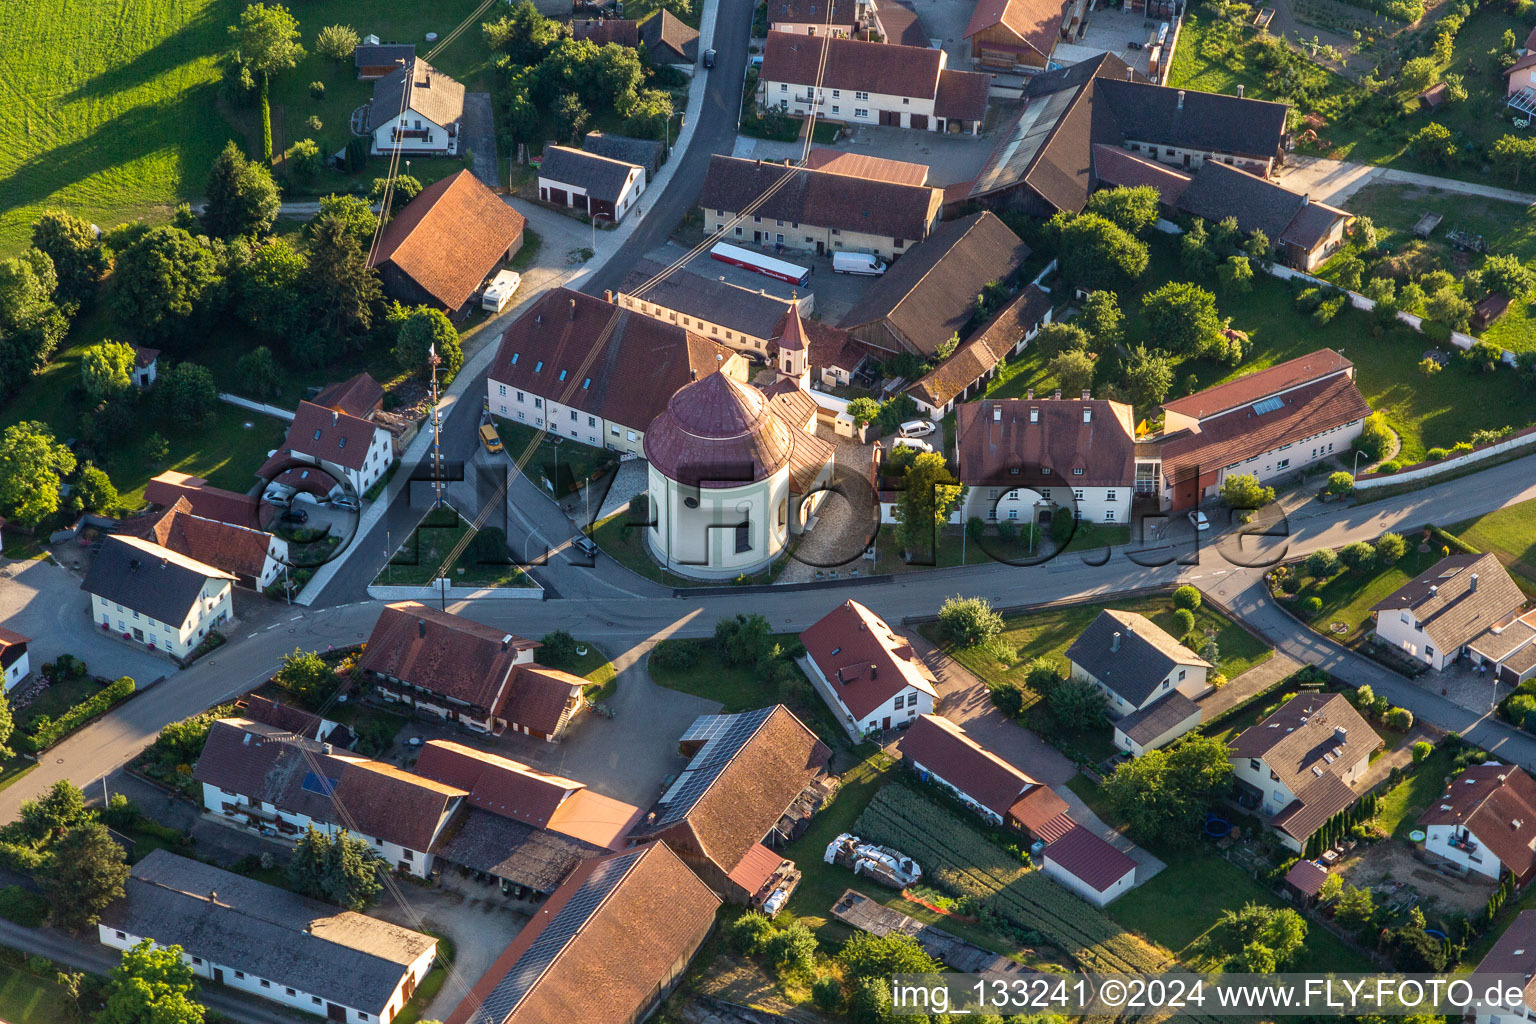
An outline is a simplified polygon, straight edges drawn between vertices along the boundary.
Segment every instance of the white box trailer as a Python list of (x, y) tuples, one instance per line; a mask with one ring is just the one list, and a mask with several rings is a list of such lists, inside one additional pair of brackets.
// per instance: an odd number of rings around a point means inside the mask
[(509, 270), (502, 270), (496, 274), (492, 281), (485, 289), (482, 296), (482, 310), (498, 313), (503, 311), (520, 285), (520, 274)]

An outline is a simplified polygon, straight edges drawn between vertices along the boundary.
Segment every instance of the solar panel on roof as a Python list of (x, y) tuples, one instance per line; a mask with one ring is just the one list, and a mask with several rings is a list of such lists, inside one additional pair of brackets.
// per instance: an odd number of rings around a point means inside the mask
[(671, 787), (658, 802), (664, 809), (653, 826), (661, 827), (683, 819), (692, 810), (693, 806), (775, 709), (771, 707), (738, 714), (701, 717), (684, 733), (683, 742), (705, 741)]
[(306, 773), (301, 785), (303, 790), (328, 798), (332, 796), (339, 784), (339, 780), (317, 774), (312, 771)]
[(1284, 405), (1283, 400), (1277, 397), (1269, 397), (1253, 404), (1253, 413), (1261, 415), (1281, 409)]

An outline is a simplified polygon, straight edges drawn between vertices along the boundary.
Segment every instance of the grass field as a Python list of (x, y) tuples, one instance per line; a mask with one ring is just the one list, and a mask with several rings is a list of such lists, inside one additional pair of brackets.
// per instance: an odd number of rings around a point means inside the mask
[(1442, 746), (1396, 785), (1381, 792), (1375, 815), (1375, 821), (1395, 839), (1406, 841), (1408, 833), (1416, 827), (1416, 820), (1444, 790), (1444, 777), (1451, 772), (1455, 752)]
[(43, 980), (21, 970), (0, 965), (0, 1018), (11, 1024), (58, 1024), (75, 1019), (75, 1007), (53, 982)]
[(1494, 553), (1528, 594), (1536, 594), (1536, 501), (1529, 501), (1507, 507), (1449, 528), (1449, 532), (1481, 551)]
[[(1292, 609), (1300, 614), (1299, 603), (1312, 596), (1318, 597), (1322, 604), (1320, 611), (1309, 620), (1315, 628), (1328, 633), (1341, 642), (1351, 641), (1370, 629), (1372, 618), (1371, 608), (1410, 580), (1436, 563), (1442, 557), (1439, 546), (1431, 545), (1430, 551), (1422, 552), (1417, 551), (1417, 534), (1413, 534), (1405, 556), (1393, 565), (1362, 573), (1346, 570), (1324, 581), (1308, 579), (1296, 596)], [(1327, 628), (1336, 621), (1348, 625), (1347, 632), (1335, 633)]]
[(591, 682), (584, 690), (586, 698), (594, 701), (608, 699), (616, 686), (616, 669), (605, 653), (596, 645), (584, 640), (578, 640), (578, 646), (584, 645), (587, 649), (587, 655), (577, 657), (574, 663), (563, 667), (564, 670), (587, 679)]
[[(439, 576), (452, 557), (452, 564), (447, 574), (455, 586), (511, 587), (531, 586), (532, 582), (511, 560), (510, 551), (505, 562), (501, 562), (501, 553), (480, 550), (474, 539), (477, 535), (469, 523), (451, 508), (430, 510), (415, 531), (407, 538), (381, 572), (376, 581), (382, 585), (426, 585)], [(460, 548), (467, 536), (471, 541)]]

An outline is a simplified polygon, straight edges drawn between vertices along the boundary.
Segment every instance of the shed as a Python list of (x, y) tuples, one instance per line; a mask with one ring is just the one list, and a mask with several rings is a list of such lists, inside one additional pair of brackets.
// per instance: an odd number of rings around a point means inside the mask
[(1493, 292), (1480, 301), (1475, 305), (1471, 322), (1474, 329), (1483, 330), (1501, 318), (1508, 311), (1511, 301), (1509, 296), (1501, 292)]
[(1286, 874), (1284, 880), (1286, 887), (1303, 902), (1309, 902), (1316, 899), (1328, 874), (1327, 869), (1313, 860), (1301, 859)]
[(1434, 111), (1447, 102), (1449, 91), (1445, 83), (1441, 82), (1420, 93), (1417, 98), (1421, 110), (1427, 112)]

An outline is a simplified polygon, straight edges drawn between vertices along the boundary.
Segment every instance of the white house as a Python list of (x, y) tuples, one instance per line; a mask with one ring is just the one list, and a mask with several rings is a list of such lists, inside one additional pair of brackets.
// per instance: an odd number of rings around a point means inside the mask
[(142, 391), (151, 386), (157, 378), (158, 370), (158, 357), (161, 350), (134, 345), (135, 363), (133, 374), (133, 384)]
[(233, 617), (232, 590), (234, 575), (146, 540), (125, 536), (106, 537), (81, 587), (92, 597), (92, 618), (101, 630), (180, 658), (189, 655), (210, 632)]
[(1530, 881), (1536, 861), (1536, 783), (1521, 767), (1492, 763), (1473, 766), (1451, 779), (1443, 795), (1417, 819), (1425, 831), (1424, 850), (1433, 863), (1448, 862), (1461, 872), (1497, 881), (1508, 872), (1522, 885)]
[(1049, 293), (1031, 283), (1000, 309), (950, 356), (907, 389), (921, 413), (938, 422), (963, 402), (982, 394), (1004, 361), (1020, 354), (1043, 326), (1052, 322), (1053, 308)]
[(1311, 835), (1334, 815), (1354, 804), (1360, 795), (1352, 787), (1364, 773), (1380, 739), (1342, 694), (1304, 693), (1289, 700), (1267, 718), (1238, 735), (1229, 746), (1239, 804), (1264, 816), (1284, 847), (1300, 853)]
[(4, 627), (0, 627), (0, 674), (3, 674), (3, 689), (7, 692), (30, 674), (28, 645), (31, 639)]
[(814, 293), (752, 273), (759, 283), (749, 288), (728, 279), (725, 275), (709, 276), (684, 269), (658, 279), (666, 267), (648, 259), (638, 260), (616, 294), (616, 301), (626, 308), (660, 320), (671, 322), (759, 360), (766, 360), (785, 325), (788, 312), (793, 305), (802, 317), (810, 315), (814, 308)]
[(101, 944), (123, 951), (148, 938), (158, 947), (180, 946), (183, 960), (198, 978), (283, 1006), (348, 1024), (390, 1024), (434, 964), (437, 940), (428, 935), (315, 900), (157, 848), (134, 865), (124, 885), (124, 896), (104, 910), (97, 929)]
[(846, 37), (859, 35), (868, 28), (874, 15), (874, 5), (866, 0), (769, 0), (767, 7), (770, 32), (814, 36), (831, 36)]
[(1507, 624), (1524, 606), (1524, 595), (1494, 554), (1457, 553), (1446, 557), (1374, 606), (1375, 621), (1374, 632), (1380, 639), (1400, 652), (1437, 670), (1444, 669), (1470, 645), (1480, 640), (1489, 647), (1495, 638), (1484, 635)]
[(349, 485), (354, 496), (361, 496), (386, 473), (394, 458), (392, 439), (388, 430), (372, 421), (302, 400), (288, 429), (284, 446), (273, 454), (257, 473), (265, 479), (272, 479), (284, 469), (300, 464), (315, 465), (336, 479), (338, 484), (328, 488), (332, 497), (346, 494), (341, 481)]
[(938, 784), (991, 823), (1025, 831), (1034, 836), (1055, 838), (1071, 827), (1065, 800), (977, 742), (958, 725), (939, 715), (924, 714), (915, 719), (898, 743), (903, 761), (923, 780)]
[(368, 131), (372, 138), (372, 153), (386, 156), (397, 151), (407, 158), (413, 155), (458, 155), (464, 110), (465, 87), (419, 58), (412, 58), (397, 69), (376, 80), (368, 116)]
[(1163, 745), (1199, 724), (1201, 714), (1193, 699), (1208, 691), (1207, 673), (1214, 667), (1141, 614), (1105, 608), (1067, 650), (1070, 677), (1091, 682), (1104, 694), (1108, 716), (1116, 722), (1119, 746), (1136, 754)]
[(555, 206), (573, 208), (595, 218), (603, 218), (616, 224), (622, 221), (645, 190), (647, 179), (646, 170), (640, 165), (564, 146), (545, 146), (539, 170), (539, 199)]
[(1130, 857), (1084, 826), (1074, 823), (1061, 837), (1047, 844), (1043, 852), (1042, 871), (1056, 881), (1100, 909), (1136, 885), (1136, 863)]
[(215, 721), (192, 777), (201, 784), (205, 809), (243, 823), (255, 831), (267, 826), (292, 840), (311, 826), (330, 835), (345, 831), (370, 845), (391, 869), (428, 878), (432, 867), (432, 847), (466, 794), (464, 790), (413, 775), (391, 765), (348, 754), (333, 753), (329, 745), (298, 738), (284, 730), (238, 717)]
[(932, 714), (937, 696), (933, 676), (915, 652), (909, 640), (895, 633), (885, 621), (860, 602), (847, 600), (799, 635), (806, 651), (803, 663), (819, 693), (851, 736), (861, 740), (863, 735), (909, 724), (919, 716)]
[[(1524, 983), (1517, 986), (1520, 997), (1516, 1000), (1495, 1000), (1478, 1003), (1471, 1018), (1477, 1024), (1515, 1024), (1536, 1019), (1536, 957), (1536, 910), (1521, 910), (1473, 971), (1477, 977), (1508, 976), (1523, 979)], [(1490, 986), (1483, 985), (1477, 995), (1483, 995)]]

